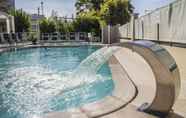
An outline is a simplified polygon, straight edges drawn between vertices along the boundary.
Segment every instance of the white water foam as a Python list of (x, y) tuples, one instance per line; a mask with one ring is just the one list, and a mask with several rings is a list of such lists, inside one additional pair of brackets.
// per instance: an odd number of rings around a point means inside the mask
[(14, 112), (18, 113), (25, 118), (32, 118), (34, 113), (34, 115), (39, 115), (44, 113), (42, 112), (50, 112), (52, 108), (49, 104), (49, 100), (50, 101), (55, 97), (59, 95), (63, 95), (64, 92), (78, 88), (80, 86), (86, 85), (92, 83), (96, 81), (105, 81), (103, 80), (107, 78), (97, 77), (96, 73), (103, 64), (112, 56), (114, 52), (121, 48), (117, 47), (105, 47), (95, 52), (84, 60), (81, 63), (74, 72), (70, 73), (65, 72), (60, 74), (58, 73), (53, 72), (50, 70), (40, 67), (32, 67), (18, 68), (14, 70), (9, 70), (9, 73), (6, 74), (6, 78), (2, 81), (0, 87), (0, 91), (3, 95), (3, 105), (9, 107), (9, 112), (15, 111)]

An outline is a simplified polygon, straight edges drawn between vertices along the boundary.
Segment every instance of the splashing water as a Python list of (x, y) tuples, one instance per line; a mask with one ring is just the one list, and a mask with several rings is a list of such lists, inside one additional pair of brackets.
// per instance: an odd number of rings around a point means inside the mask
[[(75, 71), (71, 73), (67, 72), (56, 73), (48, 69), (40, 67), (27, 67), (10, 70), (5, 76), (6, 80), (5, 78), (1, 83), (0, 88), (0, 93), (2, 93), (3, 105), (5, 105), (0, 107), (9, 107), (8, 111), (11, 113), (13, 111), (24, 118), (33, 118), (33, 115), (41, 115), (44, 113), (53, 111), (58, 105), (59, 100), (66, 96), (64, 100), (68, 103), (68, 101), (78, 94), (78, 91), (82, 91), (83, 88), (84, 95), (81, 99), (85, 99), (88, 97), (86, 93), (92, 87), (91, 83), (100, 83), (109, 79), (96, 74), (99, 69), (113, 54), (115, 52), (121, 48), (117, 47), (104, 47), (90, 55), (86, 59), (82, 61)], [(55, 104), (51, 104), (50, 105), (51, 101), (55, 101)]]
[[(72, 75), (76, 77), (74, 78), (81, 78), (82, 81), (82, 78), (85, 82), (86, 80), (87, 78), (89, 82), (90, 81), (92, 81), (88, 79), (90, 79), (90, 76), (95, 76), (97, 71), (99, 70), (99, 69), (113, 54), (114, 53), (118, 50), (120, 49), (120, 47), (114, 46), (112, 47), (106, 47), (102, 48), (89, 56), (84, 60), (82, 61), (78, 67), (74, 72), (76, 74)], [(77, 73), (82, 73), (80, 74)]]

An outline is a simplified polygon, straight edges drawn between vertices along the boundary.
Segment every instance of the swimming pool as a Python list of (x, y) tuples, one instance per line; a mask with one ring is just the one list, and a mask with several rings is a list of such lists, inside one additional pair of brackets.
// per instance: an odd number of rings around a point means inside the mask
[[(98, 47), (86, 46), (82, 46), (80, 47), (55, 47), (39, 48), (17, 49), (19, 50), (5, 52), (0, 54), (0, 118), (33, 118), (33, 116), (41, 116), (45, 113), (56, 111), (62, 111), (66, 110), (70, 108), (78, 107), (87, 103), (93, 102), (103, 98), (104, 97), (111, 94), (114, 87), (111, 75), (110, 69), (106, 63), (101, 67), (94, 77), (90, 77), (87, 79), (82, 81), (81, 78), (72, 78), (75, 76), (70, 76), (77, 68), (81, 62), (94, 52), (99, 49)], [(81, 73), (75, 73), (77, 74), (81, 76)]]

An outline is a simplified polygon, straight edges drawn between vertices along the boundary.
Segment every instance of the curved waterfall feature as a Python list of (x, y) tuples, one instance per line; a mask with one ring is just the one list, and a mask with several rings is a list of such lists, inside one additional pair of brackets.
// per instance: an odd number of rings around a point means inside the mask
[[(86, 58), (86, 59), (82, 61), (78, 67), (74, 72), (73, 76), (75, 76), (75, 78), (81, 78), (82, 80), (82, 76), (86, 82), (86, 79), (91, 80), (89, 79), (91, 76), (95, 76), (97, 71), (98, 71), (103, 64), (106, 63), (113, 54), (114, 53), (118, 50), (122, 48), (121, 47), (113, 46), (111, 47), (104, 47), (99, 50), (95, 52), (91, 55)], [(79, 74), (80, 73), (82, 74)]]
[[(57, 107), (60, 108), (59, 102), (60, 100), (65, 101), (69, 104), (64, 105), (65, 107), (70, 106), (77, 106), (67, 102), (74, 99), (73, 97), (79, 95), (81, 90), (82, 97), (80, 96), (79, 100), (86, 99), (89, 97), (86, 93), (90, 92), (90, 90), (95, 85), (90, 83), (100, 83), (101, 87), (102, 82), (106, 81), (112, 78), (105, 78), (101, 76), (96, 74), (102, 65), (107, 62), (109, 58), (113, 55), (113, 53), (120, 49), (119, 47), (105, 47), (98, 50), (81, 62), (79, 66), (72, 72), (66, 72), (56, 73), (49, 69), (44, 68), (39, 66), (38, 67), (32, 66), (34, 67), (25, 67), (13, 69), (10, 68), (8, 73), (3, 76), (3, 80), (0, 80), (0, 92), (3, 96), (0, 96), (0, 100), (1, 104), (0, 109), (8, 109), (8, 112), (15, 115), (15, 118), (19, 117), (20, 118), (32, 118), (36, 115), (41, 115), (44, 113), (52, 111)], [(4, 118), (8, 118), (8, 114), (5, 114)], [(109, 84), (107, 88), (111, 89)]]

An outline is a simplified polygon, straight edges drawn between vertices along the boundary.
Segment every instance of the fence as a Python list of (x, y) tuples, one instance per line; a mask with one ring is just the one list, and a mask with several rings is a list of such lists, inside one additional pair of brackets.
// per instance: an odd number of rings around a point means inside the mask
[(64, 33), (60, 32), (62, 33), (56, 33), (58, 32), (54, 33), (45, 33), (41, 34), (41, 39), (39, 40), (47, 41), (52, 40), (50, 41), (54, 40), (53, 41), (59, 40), (66, 41), (88, 41), (89, 40), (88, 33), (80, 32), (76, 32)]
[(0, 42), (1, 46), (3, 44), (14, 44), (28, 42), (29, 33), (0, 33)]
[[(138, 39), (142, 39), (159, 41), (168, 42), (182, 43), (186, 43), (186, 0), (178, 0), (174, 2), (169, 4), (169, 5), (159, 8), (146, 15), (139, 18), (134, 21), (135, 33), (135, 38)], [(116, 36), (122, 39), (123, 38), (132, 38), (133, 31), (132, 30), (132, 22), (129, 23), (119, 27), (119, 30)]]
[[(63, 33), (57, 32), (55, 33), (48, 33), (36, 34), (37, 38), (39, 43), (50, 42), (55, 42), (53, 43), (57, 42), (55, 43), (62, 41), (78, 41), (95, 42), (100, 42), (100, 38), (98, 37), (94, 37), (90, 35), (88, 34), (90, 33), (81, 32), (77, 32)], [(29, 41), (30, 35), (30, 33), (0, 33), (0, 47), (6, 46), (5, 47), (8, 45), (9, 46), (13, 45), (13, 46), (20, 43), (24, 43), (28, 42), (31, 43), (31, 41)]]
[(41, 36), (40, 41), (43, 42), (49, 42), (64, 41), (80, 41), (95, 42), (100, 42), (100, 38), (94, 37), (90, 34), (92, 33), (80, 32), (72, 32), (66, 33), (60, 32), (57, 32), (53, 33), (42, 33)]

